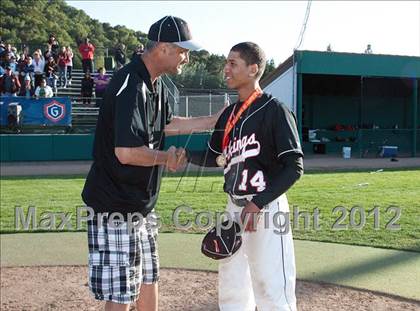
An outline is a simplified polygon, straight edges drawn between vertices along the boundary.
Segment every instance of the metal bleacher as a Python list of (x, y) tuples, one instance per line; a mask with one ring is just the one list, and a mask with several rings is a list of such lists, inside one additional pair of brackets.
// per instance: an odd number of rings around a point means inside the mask
[(67, 88), (58, 87), (57, 97), (67, 97), (71, 98), (72, 106), (72, 123), (71, 132), (76, 133), (92, 132), (95, 128), (98, 115), (99, 109), (96, 105), (96, 99), (94, 90), (93, 93), (90, 104), (83, 104), (81, 94), (81, 81), (83, 77), (83, 73), (81, 69), (73, 69), (72, 74), (72, 78), (71, 85), (67, 85)]

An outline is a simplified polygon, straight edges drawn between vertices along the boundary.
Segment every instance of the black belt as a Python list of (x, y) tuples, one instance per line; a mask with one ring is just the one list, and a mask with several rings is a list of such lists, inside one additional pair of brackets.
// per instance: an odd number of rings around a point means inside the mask
[(249, 202), (246, 198), (236, 199), (231, 195), (230, 196), (232, 203), (233, 203), (238, 206), (243, 207)]

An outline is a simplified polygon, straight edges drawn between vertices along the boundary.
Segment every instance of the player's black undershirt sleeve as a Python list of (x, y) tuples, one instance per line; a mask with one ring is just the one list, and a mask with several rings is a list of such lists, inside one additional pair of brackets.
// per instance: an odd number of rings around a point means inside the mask
[(208, 150), (200, 151), (191, 151), (187, 150), (187, 152), (188, 162), (189, 162), (202, 167), (217, 167), (216, 159), (218, 155), (218, 154), (214, 152), (209, 148), (206, 149)]
[(255, 204), (261, 209), (266, 205), (287, 191), (303, 174), (303, 162), (302, 155), (295, 153), (291, 153), (282, 157), (278, 161), (279, 166), (273, 169), (274, 173), (270, 183), (265, 190), (254, 197), (251, 201)]

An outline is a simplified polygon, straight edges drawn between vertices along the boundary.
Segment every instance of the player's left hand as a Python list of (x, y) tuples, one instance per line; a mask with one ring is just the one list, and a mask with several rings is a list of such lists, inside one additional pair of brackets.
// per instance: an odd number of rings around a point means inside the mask
[(257, 230), (257, 225), (259, 221), (261, 215), (261, 211), (253, 202), (249, 201), (243, 209), (241, 215), (241, 220), (245, 227), (244, 231), (249, 232), (256, 232)]

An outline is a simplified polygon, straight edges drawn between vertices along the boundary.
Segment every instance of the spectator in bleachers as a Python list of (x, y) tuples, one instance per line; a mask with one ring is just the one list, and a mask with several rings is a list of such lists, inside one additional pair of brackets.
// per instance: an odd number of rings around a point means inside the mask
[(49, 39), (47, 43), (50, 45), (52, 56), (53, 56), (56, 63), (58, 62), (59, 50), (59, 44), (54, 34), (50, 34)]
[(133, 53), (132, 52), (131, 60), (132, 60), (138, 55), (142, 54), (144, 51), (144, 45), (140, 43), (135, 49)]
[(105, 72), (105, 68), (102, 67), (98, 69), (98, 75), (94, 78), (95, 87), (96, 107), (100, 107), (102, 103), (102, 99), (109, 81), (109, 77), (105, 75), (106, 71)]
[(21, 72), (21, 75), (25, 77), (29, 75), (30, 76), (30, 80), (33, 81), (34, 77), (34, 68), (33, 61), (31, 56), (27, 56), (25, 60), (25, 65), (23, 68), (23, 72)]
[(12, 46), (11, 50), (12, 50), (13, 55), (10, 56), (14, 56), (16, 59), (18, 56), (18, 52), (16, 47)]
[(21, 57), (20, 57), (18, 62), (17, 63), (17, 69), (19, 81), (21, 85), (22, 89), (19, 91), (19, 95), (23, 96), (25, 92), (24, 86), (25, 80), (24, 82), (25, 76), (25, 72), (26, 62), (26, 58), (23, 53), (22, 55), (21, 53)]
[(32, 63), (34, 67), (34, 88), (37, 88), (40, 84), (44, 74), (45, 62), (43, 57), (41, 53), (40, 55), (40, 50), (36, 50), (33, 55), (33, 59)]
[(89, 42), (89, 38), (85, 38), (84, 43), (82, 43), (79, 47), (79, 51), (82, 57), (82, 62), (83, 72), (85, 73), (89, 72), (90, 74), (93, 70), (93, 63), (95, 47), (92, 43)]
[(48, 60), (50, 56), (53, 57), (54, 57), (51, 47), (51, 44), (47, 43), (47, 45), (46, 49), (43, 54), (46, 61)]
[(116, 70), (118, 70), (125, 65), (126, 61), (125, 52), (124, 54), (125, 46), (121, 43), (117, 45), (114, 52), (114, 56), (116, 64)]
[(88, 72), (86, 72), (81, 82), (81, 92), (82, 100), (83, 104), (90, 104), (93, 91), (94, 82), (92, 78), (91, 77), (89, 70)]
[(3, 40), (0, 39), (0, 58), (1, 56), (6, 49), (6, 47), (3, 41)]
[(46, 64), (45, 65), (45, 69), (44, 69), (47, 80), (47, 84), (51, 87), (53, 88), (55, 94), (57, 94), (57, 80), (58, 78), (57, 73), (58, 67), (55, 61), (54, 60), (53, 56), (50, 56)]
[(22, 88), (20, 92), (21, 97), (26, 95), (26, 89), (27, 91), (26, 85), (27, 81), (33, 82), (34, 74), (34, 66), (32, 63), (32, 58), (33, 57), (29, 56), (25, 58), (25, 62), (19, 70), (20, 77), (19, 79), (21, 83)]
[(1, 64), (0, 65), (0, 77), (4, 75), (5, 71), (5, 70)]
[(17, 71), (20, 72), (18, 73), (23, 72), (24, 68), (26, 65), (26, 58), (24, 54), (22, 53), (20, 56), (18, 61), (17, 62)]
[[(25, 75), (23, 87), (23, 94), (20, 94), (26, 97), (27, 99), (31, 98), (33, 91), (34, 87), (33, 89), (32, 82), (33, 82), (30, 75)], [(22, 93), (22, 90), (21, 91)]]
[(34, 53), (36, 53), (40, 55), (40, 57), (44, 62), (45, 64), (45, 58), (43, 53), (41, 49), (39, 48), (37, 48)]
[(9, 54), (7, 52), (4, 56), (3, 61), (4, 66), (10, 65), (11, 62), (13, 57), (13, 54)]
[(45, 78), (42, 78), (41, 81), (40, 86), (37, 87), (35, 91), (35, 96), (37, 99), (40, 98), (50, 98), (54, 96), (52, 88), (49, 85), (48, 86)]
[(16, 58), (17, 57), (13, 56), (10, 58), (9, 65), (11, 68), (12, 72), (16, 74), (18, 72), (18, 68), (16, 60)]
[(70, 46), (69, 45), (66, 49), (67, 59), (68, 60), (67, 65), (67, 73), (68, 85), (71, 85), (72, 81), (72, 77), (73, 59), (74, 55), (72, 50)]
[(29, 49), (29, 47), (25, 45), (24, 44), (22, 53), (20, 53), (19, 58), (19, 62), (23, 60), (24, 61), (25, 61), (27, 57), (31, 56)]
[(58, 59), (59, 79), (59, 86), (63, 88), (66, 88), (67, 86), (67, 66), (68, 60), (67, 55), (66, 48), (64, 45), (61, 49), (61, 53), (60, 51)]
[(5, 69), (5, 73), (0, 78), (0, 94), (4, 96), (17, 96), (17, 92), (18, 92), (21, 86), (20, 82), (18, 78), (12, 71), (10, 66), (6, 65)]
[(0, 41), (0, 66), (5, 67), (5, 63), (4, 60), (6, 52), (6, 47), (3, 41)]
[(4, 53), (5, 57), (7, 57), (7, 59), (9, 59), (13, 56), (17, 57), (15, 56), (17, 55), (13, 52), (11, 44), (7, 44), (6, 47), (6, 49)]

